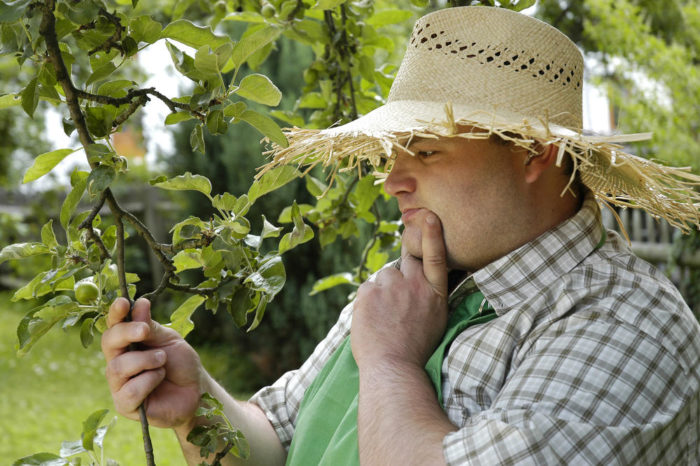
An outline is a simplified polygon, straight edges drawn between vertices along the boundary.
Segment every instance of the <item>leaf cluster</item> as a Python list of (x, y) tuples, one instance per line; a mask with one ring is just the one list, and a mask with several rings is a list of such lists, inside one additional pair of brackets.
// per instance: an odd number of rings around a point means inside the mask
[[(83, 422), (83, 427), (80, 439), (72, 441), (63, 441), (60, 450), (59, 454), (43, 452), (24, 457), (15, 461), (12, 466), (78, 466), (82, 464), (87, 464), (93, 466), (116, 466), (120, 464), (114, 460), (104, 457), (103, 450), (104, 439), (108, 431), (118, 419), (114, 416), (108, 424), (102, 425), (109, 410), (101, 409), (92, 413)], [(87, 463), (83, 462), (87, 457)]]

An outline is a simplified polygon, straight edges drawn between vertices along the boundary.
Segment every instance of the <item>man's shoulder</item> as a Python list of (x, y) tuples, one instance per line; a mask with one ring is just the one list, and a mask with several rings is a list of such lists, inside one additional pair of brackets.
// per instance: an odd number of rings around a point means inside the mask
[(565, 315), (576, 318), (596, 316), (599, 324), (606, 320), (611, 325), (621, 325), (635, 329), (642, 335), (653, 340), (680, 359), (684, 366), (692, 366), (700, 356), (700, 325), (678, 290), (665, 274), (655, 266), (634, 255), (621, 238), (613, 234), (609, 240), (570, 272), (564, 280), (565, 285), (558, 291), (572, 298), (570, 309)]

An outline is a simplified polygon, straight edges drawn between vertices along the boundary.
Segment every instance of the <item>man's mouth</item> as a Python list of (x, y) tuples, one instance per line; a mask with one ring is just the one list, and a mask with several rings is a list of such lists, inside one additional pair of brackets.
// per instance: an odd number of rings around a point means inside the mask
[(405, 224), (412, 218), (417, 215), (417, 213), (421, 210), (423, 209), (419, 208), (408, 208), (401, 210), (402, 214), (401, 219), (403, 224)]

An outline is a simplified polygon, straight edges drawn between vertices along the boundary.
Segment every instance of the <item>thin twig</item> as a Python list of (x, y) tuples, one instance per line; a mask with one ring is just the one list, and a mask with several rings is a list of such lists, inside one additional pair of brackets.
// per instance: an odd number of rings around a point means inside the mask
[(158, 243), (150, 231), (136, 216), (125, 210), (121, 209), (113, 197), (107, 199), (107, 200), (111, 208), (120, 213), (136, 230), (139, 234), (147, 243), (163, 266), (165, 270), (169, 270), (174, 271), (174, 266), (169, 258), (161, 251), (161, 243)]
[(228, 453), (234, 446), (236, 444), (232, 441), (229, 441), (221, 451), (217, 453), (213, 461), (212, 466), (221, 466), (221, 461)]
[(209, 236), (203, 236), (199, 238), (194, 238), (185, 240), (177, 244), (178, 245), (160, 243), (158, 246), (161, 251), (167, 254), (175, 254), (183, 250), (197, 248), (202, 248), (207, 246), (211, 243), (213, 239)]
[[(122, 33), (127, 29), (123, 26), (122, 26), (120, 18), (114, 14), (109, 13), (105, 9), (101, 8), (98, 13), (103, 16), (115, 25), (115, 33), (102, 44), (94, 48), (88, 52), (89, 57), (99, 51), (103, 50), (108, 53), (112, 48), (116, 48), (120, 53), (121, 55), (125, 55), (126, 51), (120, 42)], [(92, 22), (94, 28), (94, 21), (93, 23)]]
[(97, 235), (92, 225), (94, 219), (104, 205), (106, 197), (105, 191), (103, 192), (98, 202), (93, 207), (87, 217), (82, 221), (78, 227), (78, 229), (85, 229), (90, 240), (95, 243), (100, 251), (100, 255), (103, 260), (107, 259), (111, 259), (111, 255), (99, 235)]
[(141, 97), (132, 101), (127, 109), (116, 118), (112, 123), (112, 127), (116, 128), (122, 124), (140, 107), (145, 105), (149, 100), (147, 96), (141, 96)]

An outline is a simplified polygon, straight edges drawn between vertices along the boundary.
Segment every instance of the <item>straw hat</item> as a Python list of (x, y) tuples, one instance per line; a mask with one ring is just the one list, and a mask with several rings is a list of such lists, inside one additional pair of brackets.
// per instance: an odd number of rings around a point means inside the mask
[[(581, 181), (603, 202), (645, 209), (654, 216), (663, 218), (685, 231), (700, 226), (700, 195), (695, 189), (700, 179), (686, 168), (667, 167), (624, 152), (621, 143), (649, 139), (650, 133), (600, 137), (582, 134), (582, 115), (583, 58), (576, 45), (557, 29), (532, 17), (500, 8), (488, 7), (460, 7), (444, 9), (428, 14), (417, 21), (386, 104), (345, 125), (322, 130), (291, 128), (285, 129), (289, 147), (273, 146), (269, 153), (273, 158), (261, 171), (285, 164), (332, 167), (332, 177), (339, 170), (354, 170), (365, 160), (385, 175), (391, 169), (394, 150), (406, 147), (414, 135), (483, 138), (494, 133), (518, 145), (530, 148), (535, 141), (559, 146), (557, 165), (561, 165), (564, 155), (569, 153), (574, 163), (574, 174), (579, 173)], [(474, 128), (471, 132), (459, 133), (458, 125)]]

